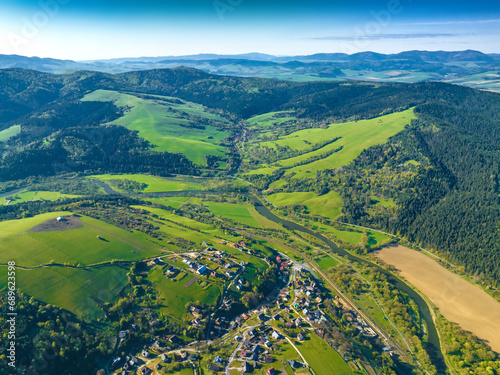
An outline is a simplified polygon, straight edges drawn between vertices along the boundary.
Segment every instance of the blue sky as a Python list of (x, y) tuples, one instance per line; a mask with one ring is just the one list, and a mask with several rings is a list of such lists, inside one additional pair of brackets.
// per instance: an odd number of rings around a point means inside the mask
[(256, 0), (140, 0), (100, 1), (94, 0), (3, 0), (0, 5), (0, 54), (13, 54), (81, 60), (100, 59), (120, 57), (158, 56), (210, 53), (233, 54), (251, 52), (259, 52), (280, 55), (311, 54), (321, 52), (341, 52), (352, 53), (369, 50), (384, 53), (391, 53), (414, 49), (437, 50), (455, 50), (474, 49), (489, 53), (500, 53), (500, 3), (491, 1), (367, 0), (340, 1)]

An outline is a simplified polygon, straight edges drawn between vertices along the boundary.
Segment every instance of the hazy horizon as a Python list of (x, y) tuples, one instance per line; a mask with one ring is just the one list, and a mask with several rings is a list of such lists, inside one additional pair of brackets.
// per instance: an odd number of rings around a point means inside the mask
[(5, 0), (0, 6), (0, 53), (74, 60), (78, 61), (157, 56), (179, 56), (195, 54), (239, 54), (255, 52), (283, 56), (323, 53), (355, 53), (365, 51), (384, 53), (395, 53), (411, 50), (445, 51), (476, 50), (486, 53), (499, 53), (500, 27), (500, 4), (487, 2), (445, 1), (440, 2), (401, 0), (375, 1), (361, 0), (348, 4), (332, 1), (318, 0), (306, 3), (296, 0), (266, 2), (262, 0), (179, 0), (161, 2), (149, 0), (138, 2), (130, 0), (100, 2), (96, 0)]

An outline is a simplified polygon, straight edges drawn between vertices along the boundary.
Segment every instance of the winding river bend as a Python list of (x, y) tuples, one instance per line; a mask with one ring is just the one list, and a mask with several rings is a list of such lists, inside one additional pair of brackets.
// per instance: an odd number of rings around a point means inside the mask
[(388, 277), (391, 283), (395, 285), (400, 290), (405, 293), (418, 305), (420, 313), (427, 326), (428, 340), (425, 348), (432, 362), (439, 374), (446, 374), (446, 367), (443, 355), (440, 348), (440, 340), (429, 308), (426, 302), (421, 296), (405, 283), (378, 265), (356, 256), (340, 248), (332, 241), (320, 234), (291, 221), (285, 220), (277, 216), (273, 213), (265, 206), (252, 194), (246, 194), (247, 198), (251, 199), (257, 211), (266, 218), (282, 225), (287, 229), (294, 231), (298, 231), (306, 233), (313, 236), (328, 245), (333, 252), (341, 256), (345, 256), (350, 260), (374, 267)]
[[(443, 355), (441, 351), (440, 340), (429, 307), (423, 298), (408, 285), (378, 265), (362, 258), (356, 256), (340, 248), (332, 241), (320, 234), (289, 220), (282, 219), (273, 213), (254, 195), (250, 193), (245, 193), (245, 196), (251, 200), (257, 212), (268, 219), (282, 225), (287, 229), (294, 231), (302, 232), (313, 236), (326, 244), (332, 251), (338, 255), (346, 257), (350, 260), (374, 267), (379, 271), (386, 275), (390, 282), (400, 290), (408, 295), (417, 305), (427, 328), (428, 338), (425, 349), (429, 355), (431, 361), (439, 374), (446, 374), (446, 366)], [(170, 192), (160, 192), (156, 193), (140, 194), (143, 197), (165, 197), (216, 194), (221, 193), (216, 191), (172, 191)], [(98, 185), (105, 189), (106, 193), (121, 195), (104, 182), (99, 181)], [(130, 196), (138, 196), (135, 194), (130, 194)]]

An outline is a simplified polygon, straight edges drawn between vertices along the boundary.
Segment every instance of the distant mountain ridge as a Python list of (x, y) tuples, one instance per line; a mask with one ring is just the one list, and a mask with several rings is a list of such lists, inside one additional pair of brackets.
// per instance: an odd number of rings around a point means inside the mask
[(251, 53), (231, 55), (205, 54), (178, 56), (134, 57), (87, 61), (60, 60), (49, 58), (28, 57), (16, 55), (0, 55), (0, 69), (13, 68), (22, 68), (51, 73), (64, 73), (81, 70), (115, 73), (179, 67), (183, 66), (197, 69), (213, 74), (256, 77), (306, 81), (340, 79), (355, 80), (400, 82), (441, 81), (466, 85), (477, 88), (498, 91), (500, 86), (500, 54), (486, 54), (475, 50), (455, 51), (422, 51), (414, 50), (391, 54), (383, 54), (369, 51), (352, 54), (338, 53), (320, 53), (309, 55), (285, 56), (276, 56), (259, 53)]

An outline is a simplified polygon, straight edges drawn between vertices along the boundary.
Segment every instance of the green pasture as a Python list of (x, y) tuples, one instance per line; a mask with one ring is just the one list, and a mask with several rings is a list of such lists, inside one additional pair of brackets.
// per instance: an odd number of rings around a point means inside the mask
[[(154, 224), (158, 226), (160, 230), (168, 235), (184, 239), (193, 242), (198, 246), (204, 241), (219, 242), (215, 240), (216, 237), (225, 238), (229, 241), (233, 241), (236, 239), (224, 233), (224, 232), (208, 224), (201, 223), (186, 217), (176, 215), (168, 211), (162, 209), (145, 206), (133, 206), (133, 207), (145, 210), (156, 216)], [(168, 245), (168, 249), (175, 249), (174, 245)], [(176, 248), (176, 250), (194, 250), (190, 248), (184, 249)]]
[(0, 142), (6, 141), (13, 137), (13, 136), (18, 135), (21, 131), (21, 125), (14, 125), (10, 127), (1, 131), (0, 132)]
[(255, 227), (261, 227), (250, 211), (252, 207), (248, 205), (240, 204), (235, 204), (222, 202), (218, 202), (204, 201), (203, 205), (207, 207), (214, 215), (224, 217), (222, 218), (230, 219), (248, 226)]
[(171, 197), (151, 198), (146, 200), (148, 201), (162, 205), (167, 206), (169, 206), (175, 209), (176, 209), (190, 201), (191, 197), (179, 197), (175, 196), (177, 197)]
[[(102, 317), (104, 313), (98, 305), (110, 302), (114, 302), (121, 290), (125, 287), (127, 280), (126, 274), (130, 268), (122, 266), (104, 266), (90, 269), (78, 269), (58, 267), (50, 267), (33, 270), (24, 270), (17, 268), (16, 273), (16, 285), (22, 292), (34, 297), (43, 302), (61, 307), (80, 316), (86, 315), (94, 319)], [(6, 279), (2, 278), (0, 282), (0, 290), (6, 286)], [(6, 267), (0, 267), (1, 270), (6, 272)]]
[(10, 200), (9, 204), (14, 204), (27, 202), (32, 201), (38, 201), (42, 200), (53, 201), (60, 199), (67, 198), (73, 198), (78, 197), (77, 195), (63, 194), (58, 192), (44, 191), (25, 191), (12, 195), (6, 198), (0, 198), (0, 204), (7, 204), (7, 200)]
[[(295, 172), (295, 178), (315, 177), (315, 171), (326, 169), (334, 169), (348, 164), (358, 156), (365, 149), (384, 142), (392, 136), (403, 130), (410, 121), (415, 118), (412, 109), (379, 117), (373, 119), (334, 124), (325, 129), (317, 128), (301, 130), (285, 136), (278, 140), (260, 143), (264, 146), (275, 148), (277, 144), (283, 147), (288, 146), (293, 149), (306, 151), (310, 148), (310, 144), (317, 144), (326, 140), (330, 140), (340, 137), (340, 139), (317, 150), (303, 154), (299, 156), (279, 161), (279, 165), (289, 168), (288, 173)], [(331, 150), (337, 149), (342, 146), (341, 150), (325, 158), (307, 164), (293, 167), (299, 162), (303, 162), (312, 157), (321, 155)]]
[[(326, 234), (327, 233), (332, 235), (342, 241), (348, 244), (354, 245), (358, 245), (361, 241), (363, 234), (363, 230), (353, 227), (345, 226), (345, 230), (340, 230), (328, 225), (315, 222), (313, 225), (312, 229), (319, 232)], [(392, 238), (391, 237), (379, 232), (367, 230), (367, 234), (369, 239), (368, 244), (373, 247), (378, 245)]]
[(247, 175), (255, 175), (259, 174), (264, 175), (272, 175), (273, 172), (279, 168), (277, 167), (261, 167), (263, 168), (255, 169), (244, 174)]
[(260, 127), (268, 127), (278, 125), (284, 122), (291, 120), (295, 120), (296, 118), (292, 116), (280, 117), (274, 117), (275, 115), (280, 114), (288, 114), (291, 112), (285, 111), (281, 111), (279, 112), (272, 112), (259, 115), (253, 117), (247, 120), (247, 122), (253, 125), (256, 125)]
[(386, 199), (376, 196), (370, 196), (371, 200), (374, 201), (374, 204), (379, 205), (386, 208), (394, 207), (396, 205), (393, 199), (392, 198)]
[(146, 234), (139, 232), (132, 233), (101, 221), (85, 216), (80, 217), (83, 227), (63, 231), (25, 232), (33, 227), (46, 221), (57, 217), (72, 214), (68, 212), (53, 212), (19, 220), (4, 221), (0, 223), (0, 262), (4, 263), (12, 259), (19, 265), (31, 267), (52, 262), (83, 265), (94, 264), (114, 260), (136, 260), (153, 256), (159, 254), (158, 247), (151, 242)]
[(306, 334), (306, 340), (303, 342), (295, 341), (294, 343), (316, 374), (325, 374), (348, 375), (354, 374), (348, 365), (336, 351), (332, 348), (323, 340), (313, 333)]
[[(224, 139), (229, 133), (210, 125), (203, 125), (205, 129), (200, 129), (186, 126), (191, 126), (187, 115), (193, 115), (221, 122), (227, 122), (225, 119), (205, 111), (203, 106), (194, 103), (186, 102), (182, 104), (170, 103), (165, 103), (158, 100), (142, 99), (136, 96), (105, 90), (98, 90), (85, 96), (82, 101), (110, 101), (121, 107), (128, 107), (124, 115), (111, 123), (121, 125), (129, 129), (138, 131), (140, 136), (156, 146), (153, 150), (181, 153), (196, 164), (206, 165), (205, 155), (213, 155), (224, 156), (226, 151), (224, 147), (215, 144)], [(158, 97), (169, 100), (168, 97)]]
[(339, 262), (333, 258), (327, 255), (324, 256), (316, 259), (315, 260), (315, 261), (322, 270), (325, 271), (329, 269), (330, 268), (334, 267), (339, 264)]
[(342, 200), (340, 196), (337, 192), (331, 191), (330, 192), (321, 196), (317, 196), (314, 192), (304, 192), (282, 193), (278, 193), (267, 196), (268, 200), (273, 204), (277, 206), (302, 205), (306, 206), (311, 214), (318, 215), (333, 219), (340, 215), (342, 207)]
[(104, 174), (102, 175), (95, 175), (89, 176), (86, 178), (100, 180), (106, 182), (115, 190), (123, 193), (127, 192), (119, 190), (113, 180), (127, 180), (145, 184), (148, 186), (142, 191), (145, 193), (149, 193), (169, 191), (178, 191), (201, 190), (205, 189), (203, 181), (197, 182), (193, 181), (193, 180), (176, 177), (169, 178), (149, 175), (141, 174)]

